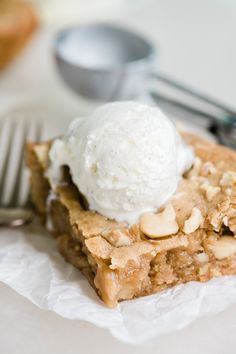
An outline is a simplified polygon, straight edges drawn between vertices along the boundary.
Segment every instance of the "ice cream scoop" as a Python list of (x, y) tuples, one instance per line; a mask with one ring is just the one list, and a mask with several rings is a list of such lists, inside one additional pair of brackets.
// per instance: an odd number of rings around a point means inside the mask
[[(205, 127), (218, 138), (219, 142), (234, 148), (236, 147), (236, 111), (225, 103), (179, 81), (161, 72), (155, 72), (158, 49), (154, 47), (150, 41), (136, 33), (124, 28), (104, 23), (93, 23), (66, 28), (60, 31), (56, 36), (54, 44), (54, 53), (58, 69), (65, 83), (78, 94), (92, 100), (104, 102), (119, 100), (127, 100), (142, 97), (148, 93), (156, 103), (162, 106), (165, 111), (179, 115), (185, 118), (198, 117), (194, 121), (197, 125), (203, 118)], [(186, 102), (173, 99), (156, 91), (154, 84), (149, 85), (153, 80), (165, 85), (184, 94), (186, 98), (189, 96), (195, 99), (196, 103), (203, 102), (204, 110), (197, 108), (196, 104), (192, 105)], [(216, 114), (211, 114), (212, 107), (216, 108)]]
[(158, 108), (135, 102), (125, 102), (107, 103), (97, 109), (88, 117), (75, 119), (71, 124), (65, 136), (54, 141), (50, 151), (51, 166), (49, 170), (49, 178), (57, 185), (61, 166), (65, 165), (69, 166), (73, 182), (88, 201), (89, 208), (96, 211), (105, 216), (120, 221), (125, 221), (131, 224), (137, 222), (141, 214), (150, 211), (155, 211), (165, 204), (175, 191), (183, 173), (190, 168), (193, 161), (193, 151), (183, 142), (174, 125)]

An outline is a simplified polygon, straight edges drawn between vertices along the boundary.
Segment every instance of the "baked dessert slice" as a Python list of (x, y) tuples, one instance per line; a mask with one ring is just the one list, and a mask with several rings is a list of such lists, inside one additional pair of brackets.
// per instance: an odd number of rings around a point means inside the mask
[(139, 223), (129, 226), (109, 219), (95, 212), (87, 210), (85, 201), (71, 180), (68, 167), (63, 167), (64, 174), (62, 183), (54, 190), (47, 178), (50, 143), (34, 144), (29, 144), (27, 148), (27, 157), (28, 165), (31, 171), (32, 199), (42, 220), (50, 229), (56, 238), (59, 250), (66, 260), (82, 271), (107, 306), (113, 307), (120, 301), (155, 293), (168, 287), (191, 281), (199, 281), (204, 282), (214, 277), (236, 274), (236, 153), (224, 147), (208, 142), (190, 134), (183, 134), (183, 139), (194, 148), (196, 156), (193, 167), (184, 175), (176, 192), (164, 209), (155, 214), (147, 213), (142, 216)]
[(37, 27), (38, 21), (36, 13), (32, 5), (22, 1), (12, 0), (1, 0), (0, 3), (0, 70), (4, 68), (12, 61), (25, 45), (32, 34)]

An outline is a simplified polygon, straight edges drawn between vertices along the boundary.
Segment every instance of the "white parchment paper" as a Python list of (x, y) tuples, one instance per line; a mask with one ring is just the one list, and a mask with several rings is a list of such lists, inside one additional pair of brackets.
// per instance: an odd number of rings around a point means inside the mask
[(155, 340), (162, 334), (179, 330), (194, 320), (207, 314), (217, 313), (236, 302), (236, 277), (222, 277), (203, 284), (193, 282), (170, 289), (154, 295), (120, 303), (116, 309), (109, 309), (105, 307), (87, 281), (78, 270), (66, 263), (57, 251), (55, 240), (39, 227), (34, 225), (29, 228), (18, 230), (2, 229), (0, 233), (0, 280), (31, 301), (40, 308), (53, 311), (65, 318), (83, 320), (108, 329), (116, 338), (124, 342), (133, 343), (144, 343), (151, 340)]

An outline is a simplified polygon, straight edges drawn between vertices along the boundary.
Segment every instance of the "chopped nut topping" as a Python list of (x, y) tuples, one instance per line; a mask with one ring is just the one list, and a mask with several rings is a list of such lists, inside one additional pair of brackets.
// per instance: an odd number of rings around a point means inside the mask
[(140, 227), (142, 232), (146, 235), (151, 238), (157, 238), (165, 236), (168, 236), (177, 233), (179, 227), (176, 221), (176, 216), (175, 211), (172, 205), (168, 204), (164, 210), (160, 213), (156, 214), (150, 213), (146, 213), (141, 216), (140, 223)]
[(209, 259), (208, 255), (204, 252), (200, 253), (195, 256), (195, 258), (199, 263), (205, 263), (209, 261)]
[(218, 239), (219, 240), (212, 241), (212, 242), (209, 246), (210, 249), (216, 258), (216, 259), (220, 260), (231, 256), (235, 253), (236, 253), (236, 239), (230, 236), (223, 236)]
[(203, 222), (203, 217), (201, 212), (198, 208), (194, 207), (192, 210), (192, 212), (189, 218), (185, 221), (183, 231), (187, 234), (191, 233), (197, 230)]
[(220, 181), (220, 185), (223, 186), (229, 187), (235, 185), (236, 183), (236, 172), (232, 171), (228, 171), (224, 173)]
[(212, 162), (208, 161), (204, 163), (201, 168), (200, 173), (203, 176), (207, 177), (207, 176), (215, 174), (217, 171), (216, 167), (214, 166)]
[(209, 267), (209, 265), (208, 264), (204, 264), (199, 270), (199, 275), (202, 276), (208, 273)]
[(226, 188), (225, 193), (227, 196), (233, 195), (232, 194), (232, 189), (230, 188)]
[(209, 185), (211, 184), (207, 181), (202, 184), (201, 184), (200, 188), (204, 191), (205, 191), (207, 200), (210, 201), (220, 192), (221, 188), (219, 187), (215, 187), (211, 185)]
[(210, 223), (213, 227), (215, 231), (219, 231), (221, 226), (223, 222), (223, 218), (225, 217), (228, 212), (230, 208), (230, 201), (231, 200), (227, 199), (226, 200), (219, 204), (218, 205), (217, 210), (214, 211), (211, 217), (210, 222)]
[(224, 217), (223, 218), (223, 222), (225, 226), (228, 226), (228, 217), (226, 216)]
[(214, 230), (217, 231), (219, 231), (220, 228), (222, 223), (222, 213), (219, 211), (215, 211), (212, 216), (211, 221), (210, 219), (210, 224), (212, 225)]
[(199, 176), (200, 171), (202, 164), (202, 160), (198, 157), (196, 157), (194, 161), (193, 167), (192, 168), (188, 174), (188, 176), (189, 178)]
[(126, 235), (125, 234), (121, 234), (119, 238), (116, 243), (116, 247), (127, 246), (131, 244), (132, 243), (130, 238)]

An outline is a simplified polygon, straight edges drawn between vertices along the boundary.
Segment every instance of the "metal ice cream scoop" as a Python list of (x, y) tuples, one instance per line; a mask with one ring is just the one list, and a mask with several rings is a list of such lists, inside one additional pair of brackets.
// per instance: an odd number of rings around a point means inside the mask
[(209, 120), (209, 127), (222, 143), (236, 148), (236, 112), (225, 104), (179, 82), (159, 72), (154, 72), (154, 66), (157, 54), (155, 49), (150, 42), (138, 34), (122, 28), (107, 24), (92, 24), (73, 27), (60, 31), (57, 35), (55, 41), (55, 55), (60, 74), (68, 86), (73, 89), (76, 93), (89, 99), (106, 102), (110, 101), (134, 99), (149, 91), (149, 85), (151, 78), (155, 79), (204, 103), (219, 110), (219, 116), (213, 115), (195, 108), (185, 103), (180, 102), (154, 92), (149, 92), (153, 100), (159, 103), (163, 102), (187, 112), (197, 115)]

